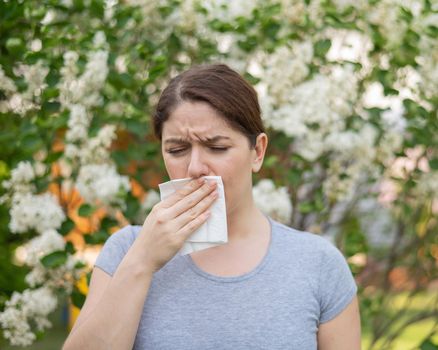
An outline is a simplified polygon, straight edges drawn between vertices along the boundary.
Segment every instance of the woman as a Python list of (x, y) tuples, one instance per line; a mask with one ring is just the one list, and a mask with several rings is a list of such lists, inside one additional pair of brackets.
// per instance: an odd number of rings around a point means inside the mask
[[(321, 237), (284, 226), (261, 213), (252, 199), (252, 174), (261, 168), (268, 141), (262, 124), (256, 92), (240, 75), (224, 65), (209, 65), (190, 69), (173, 79), (161, 95), (153, 121), (156, 135), (160, 140), (166, 169), (171, 179), (193, 178), (184, 188), (156, 205), (141, 226), (128, 226), (110, 237), (98, 258), (91, 279), (88, 297), (74, 327), (63, 349), (286, 349), (352, 350), (360, 348), (360, 325), (355, 283), (344, 258), (337, 249)], [(217, 197), (215, 182), (207, 183), (201, 178), (210, 175), (221, 176), (224, 184), (229, 243), (182, 256), (177, 254), (186, 239), (208, 219), (208, 210)]]

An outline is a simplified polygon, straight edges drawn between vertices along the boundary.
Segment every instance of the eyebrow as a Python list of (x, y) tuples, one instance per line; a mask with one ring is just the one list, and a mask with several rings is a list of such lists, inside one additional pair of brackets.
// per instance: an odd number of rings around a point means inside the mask
[[(208, 137), (201, 139), (201, 143), (208, 144), (209, 144), (222, 140), (230, 140), (232, 139), (226, 136), (218, 135), (210, 138)], [(180, 138), (176, 138), (172, 137), (174, 138), (169, 138), (165, 140), (164, 144), (169, 144), (173, 143), (180, 144), (185, 144), (189, 142), (187, 139)]]

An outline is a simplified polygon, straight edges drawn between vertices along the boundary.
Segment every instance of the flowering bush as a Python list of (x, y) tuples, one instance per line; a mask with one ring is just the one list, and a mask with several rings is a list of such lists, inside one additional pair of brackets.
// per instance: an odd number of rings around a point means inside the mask
[[(395, 267), (414, 271), (418, 289), (436, 272), (438, 244), (436, 238), (438, 203), (437, 177), (438, 93), (438, 6), (430, 0), (341, 1), (337, 0), (202, 1), (198, 0), (123, 1), (111, 0), (46, 1), (0, 2), (0, 29), (8, 35), (1, 36), (0, 77), (1, 148), (0, 177), (4, 180), (1, 201), (9, 211), (9, 230), (1, 232), (4, 237), (14, 237), (25, 253), (22, 263), (29, 269), (25, 279), (30, 289), (13, 293), (3, 306), (0, 321), (5, 336), (12, 344), (27, 345), (35, 341), (35, 333), (48, 327), (47, 315), (54, 309), (59, 293), (67, 293), (79, 307), (83, 299), (74, 282), (88, 269), (80, 254), (84, 247), (103, 243), (110, 233), (128, 222), (141, 223), (158, 198), (154, 188), (166, 176), (159, 156), (160, 147), (152, 137), (149, 125), (151, 111), (168, 79), (192, 64), (223, 61), (243, 74), (257, 88), (270, 138), (270, 146), (264, 168), (257, 178), (254, 195), (261, 209), (286, 224), (328, 236), (341, 248), (364, 286), (377, 285), (380, 292), (370, 294), (367, 288), (361, 289), (365, 325), (373, 335), (371, 349), (381, 337), (390, 342), (395, 338), (383, 330), (392, 319), (381, 319), (384, 310), (370, 306), (380, 303), (391, 286), (391, 275)], [(373, 258), (381, 263), (381, 281), (370, 281), (363, 277)], [(375, 230), (385, 230), (387, 258), (380, 258)], [(388, 227), (375, 227), (373, 218), (363, 215), (364, 211), (388, 215)], [(31, 302), (37, 297), (47, 301), (39, 309)], [(357, 258), (364, 254), (370, 259), (368, 264)], [(437, 316), (435, 309), (422, 318)]]

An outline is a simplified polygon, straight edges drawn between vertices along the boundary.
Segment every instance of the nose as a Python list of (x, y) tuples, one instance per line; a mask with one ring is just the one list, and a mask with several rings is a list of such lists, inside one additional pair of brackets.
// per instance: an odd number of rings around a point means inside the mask
[(208, 165), (206, 161), (206, 155), (203, 155), (201, 150), (195, 147), (193, 147), (191, 151), (190, 158), (190, 162), (188, 166), (188, 177), (193, 178), (197, 178), (203, 176), (208, 176), (209, 174), (209, 169)]

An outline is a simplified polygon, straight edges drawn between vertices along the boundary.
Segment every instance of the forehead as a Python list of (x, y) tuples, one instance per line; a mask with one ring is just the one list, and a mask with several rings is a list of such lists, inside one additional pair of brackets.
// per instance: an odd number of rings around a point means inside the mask
[(233, 138), (240, 136), (240, 133), (230, 126), (229, 122), (217, 111), (208, 104), (204, 102), (181, 102), (170, 115), (163, 125), (162, 135), (163, 141), (170, 137), (184, 137), (188, 138), (209, 137), (217, 136), (218, 134)]

